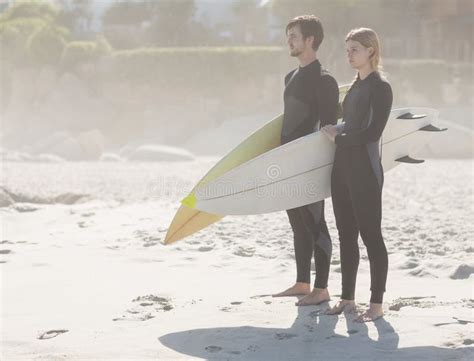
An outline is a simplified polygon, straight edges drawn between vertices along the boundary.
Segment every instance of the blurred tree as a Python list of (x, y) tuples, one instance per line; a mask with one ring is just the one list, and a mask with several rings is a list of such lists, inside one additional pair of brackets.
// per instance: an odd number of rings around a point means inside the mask
[(144, 22), (149, 20), (153, 15), (153, 10), (155, 6), (154, 2), (149, 0), (140, 0), (138, 1), (130, 0), (128, 1), (117, 1), (113, 3), (103, 15), (102, 19), (104, 26), (119, 25), (140, 25)]
[(272, 13), (279, 21), (282, 27), (285, 27), (288, 22), (293, 18), (300, 15), (311, 14), (318, 16), (322, 21), (324, 26), (328, 28), (337, 28), (333, 25), (339, 24), (339, 29), (341, 24), (345, 24), (351, 17), (351, 12), (355, 18), (356, 5), (359, 4), (359, 5), (365, 1), (347, 0), (298, 0), (294, 1), (288, 0), (270, 0), (269, 4)]
[(70, 71), (74, 71), (75, 67), (79, 65), (95, 62), (98, 58), (111, 52), (111, 48), (110, 45), (105, 38), (100, 37), (95, 41), (72, 41), (67, 44), (62, 54), (61, 63), (63, 69)]
[(268, 32), (269, 7), (260, 6), (262, 0), (249, 0), (245, 1), (239, 1), (234, 4), (232, 8), (235, 20), (233, 30), (234, 40), (240, 44), (267, 44), (269, 31)]
[(195, 37), (194, 31), (199, 29), (196, 25), (194, 18), (196, 10), (194, 0), (179, 0), (177, 1), (164, 1), (154, 2), (152, 8), (153, 19), (149, 29), (150, 40), (153, 45), (168, 46), (178, 46), (195, 45), (194, 41)]
[(70, 29), (73, 33), (75, 39), (88, 38), (91, 32), (91, 26), (93, 18), (93, 0), (56, 0), (60, 8), (60, 11), (57, 18), (57, 23)]
[(44, 40), (49, 39), (52, 41), (51, 48), (51, 56), (56, 55), (68, 34), (68, 30), (57, 25), (56, 21), (59, 11), (56, 7), (47, 2), (36, 0), (29, 1), (19, 1), (15, 2), (0, 15), (0, 43), (2, 64), (19, 66), (28, 64), (32, 61), (39, 60), (44, 61), (48, 50), (38, 50), (39, 43), (46, 47), (50, 45)]
[(137, 1), (133, 0), (131, 1), (116, 1), (109, 7), (102, 17), (104, 35), (111, 44), (113, 48), (120, 49), (128, 49), (146, 46), (147, 42), (144, 29), (151, 22), (154, 15), (154, 11), (155, 3), (150, 0), (141, 0)]
[(66, 44), (66, 41), (69, 36), (69, 31), (65, 28), (51, 25), (47, 25), (38, 29), (28, 38), (27, 49), (32, 64), (36, 66), (50, 65), (55, 66), (59, 65), (62, 53)]
[(58, 8), (54, 6), (49, 2), (38, 0), (30, 0), (24, 1), (16, 1), (6, 9), (4, 13), (0, 16), (2, 21), (7, 20), (11, 20), (19, 18), (40, 18), (47, 21), (53, 21), (57, 16), (59, 12)]

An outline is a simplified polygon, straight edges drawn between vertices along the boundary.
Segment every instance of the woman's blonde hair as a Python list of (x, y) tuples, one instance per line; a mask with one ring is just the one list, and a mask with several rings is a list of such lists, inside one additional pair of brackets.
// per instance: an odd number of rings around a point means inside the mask
[(375, 31), (369, 28), (357, 28), (350, 31), (347, 35), (345, 39), (346, 42), (350, 40), (356, 41), (366, 48), (372, 47), (373, 51), (370, 57), (370, 63), (374, 71), (378, 71), (382, 76), (383, 72), (380, 44), (378, 36)]

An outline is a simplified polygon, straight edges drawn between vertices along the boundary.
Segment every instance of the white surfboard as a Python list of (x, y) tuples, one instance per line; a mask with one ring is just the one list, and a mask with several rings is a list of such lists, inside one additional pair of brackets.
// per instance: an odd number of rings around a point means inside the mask
[[(322, 200), (330, 196), (330, 178), (336, 145), (328, 140), (321, 132), (315, 132), (262, 154), (232, 169), (208, 183), (196, 188), (183, 202), (189, 207), (210, 213), (225, 215), (242, 215), (267, 213), (289, 209)], [(402, 162), (415, 163), (421, 162), (410, 158), (410, 154), (421, 148), (428, 142), (432, 132), (441, 130), (431, 125), (438, 119), (438, 111), (430, 108), (402, 108), (392, 110), (381, 140), (382, 163), (385, 173)]]
[[(170, 244), (193, 234), (222, 219), (225, 215), (209, 213), (195, 209), (192, 200), (195, 199), (194, 191), (232, 169), (268, 151), (280, 146), (281, 131), (283, 122), (283, 114), (280, 114), (252, 133), (213, 166), (199, 181), (182, 203), (173, 218), (166, 235), (164, 242), (166, 244)], [(351, 85), (347, 84), (339, 87), (339, 103), (341, 104)]]

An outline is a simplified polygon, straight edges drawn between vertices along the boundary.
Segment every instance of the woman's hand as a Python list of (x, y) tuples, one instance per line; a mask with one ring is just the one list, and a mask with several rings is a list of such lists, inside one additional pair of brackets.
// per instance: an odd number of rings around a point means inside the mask
[(339, 134), (337, 129), (336, 126), (332, 125), (327, 125), (321, 129), (321, 131), (324, 135), (328, 137), (328, 139), (332, 141), (333, 142), (335, 142), (335, 137)]

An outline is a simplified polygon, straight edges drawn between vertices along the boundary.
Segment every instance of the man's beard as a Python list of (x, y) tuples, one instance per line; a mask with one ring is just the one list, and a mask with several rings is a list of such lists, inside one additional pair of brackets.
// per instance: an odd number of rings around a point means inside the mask
[(290, 56), (294, 57), (298, 57), (302, 52), (302, 50), (295, 49), (291, 50), (290, 48)]

